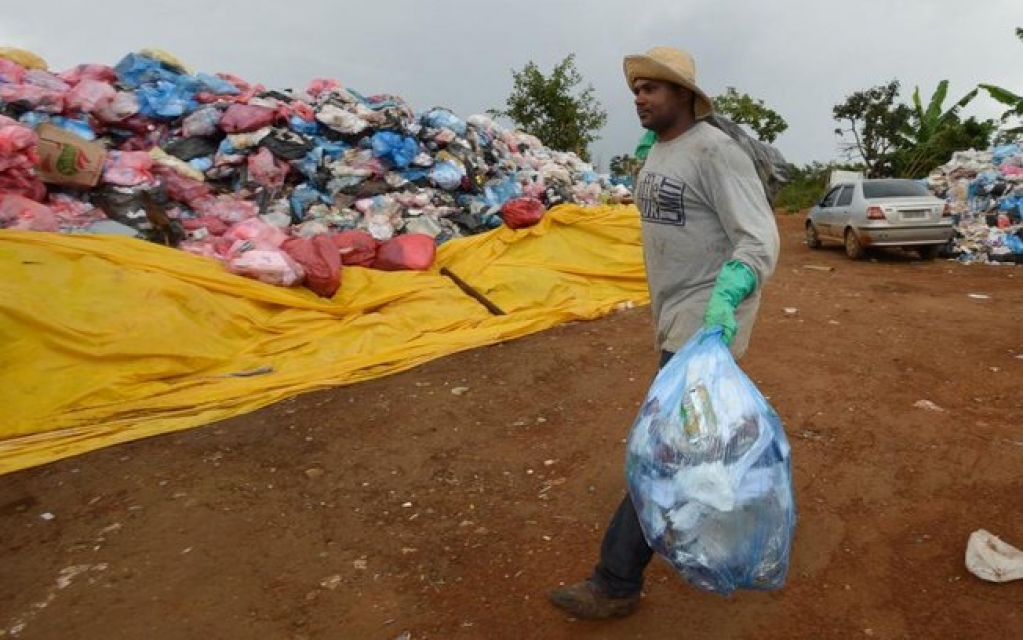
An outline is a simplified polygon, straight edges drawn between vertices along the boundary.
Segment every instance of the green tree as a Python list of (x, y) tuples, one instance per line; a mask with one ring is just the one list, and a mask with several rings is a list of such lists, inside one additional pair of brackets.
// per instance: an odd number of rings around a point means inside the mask
[(868, 177), (891, 177), (894, 171), (892, 161), (894, 152), (905, 146), (904, 133), (913, 115), (909, 107), (897, 102), (900, 87), (898, 80), (892, 80), (887, 84), (856, 92), (848, 96), (845, 102), (833, 107), (833, 116), (840, 126), (834, 130), (839, 137), (852, 136), (852, 142), (843, 143), (843, 150), (851, 160), (859, 156)]
[(733, 87), (728, 87), (725, 93), (712, 98), (715, 110), (737, 123), (747, 125), (762, 142), (773, 143), (789, 126), (780, 114), (768, 107), (762, 100), (754, 98), (746, 94), (741, 94)]
[(920, 97), (919, 86), (914, 90), (911, 116), (904, 129), (901, 148), (894, 152), (892, 162), (895, 175), (903, 177), (916, 177), (938, 165), (947, 162), (953, 151), (968, 148), (987, 148), (995, 124), (988, 121), (978, 121), (972, 117), (964, 122), (959, 117), (960, 111), (975, 98), (979, 90), (975, 88), (946, 110), (944, 104), (948, 90), (948, 80), (941, 80), (925, 108)]
[[(989, 84), (979, 84), (980, 88), (985, 90), (992, 98), (1009, 107), (1001, 116), (1002, 123), (1007, 123), (1015, 119), (1017, 124), (1003, 131), (1003, 138), (1008, 139), (1023, 133), (1023, 94), (1019, 94), (1004, 88)], [(1023, 28), (1016, 27), (1015, 33), (1017, 38), (1023, 41)]]
[(513, 89), (504, 110), (490, 110), (490, 115), (509, 118), (522, 130), (537, 137), (546, 145), (556, 150), (574, 152), (586, 161), (590, 160), (588, 146), (599, 138), (596, 134), (607, 122), (607, 114), (595, 97), (592, 84), (579, 89), (583, 79), (575, 66), (575, 54), (570, 54), (555, 67), (549, 76), (545, 76), (533, 61), (529, 61), (521, 70), (513, 71)]
[(626, 154), (612, 156), (609, 167), (611, 175), (616, 176), (631, 176), (635, 174), (642, 165), (642, 161), (632, 155)]

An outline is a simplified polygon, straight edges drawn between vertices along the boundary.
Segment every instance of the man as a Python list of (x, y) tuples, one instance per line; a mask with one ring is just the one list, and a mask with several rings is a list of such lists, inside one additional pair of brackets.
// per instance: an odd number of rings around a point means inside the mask
[[(687, 52), (668, 47), (657, 47), (644, 54), (625, 57), (624, 69), (642, 127), (657, 134), (635, 188), (635, 198), (641, 213), (644, 256), (662, 366), (702, 326), (719, 326), (736, 359), (745, 352), (759, 305), (759, 290), (775, 269), (779, 247), (777, 226), (752, 160), (732, 138), (702, 120), (714, 110), (709, 97), (697, 86), (694, 60)], [(551, 602), (577, 618), (594, 619), (627, 616), (638, 608), (645, 568), (654, 553), (646, 542), (630, 497), (627, 493), (605, 532), (599, 561), (588, 580), (551, 591)]]

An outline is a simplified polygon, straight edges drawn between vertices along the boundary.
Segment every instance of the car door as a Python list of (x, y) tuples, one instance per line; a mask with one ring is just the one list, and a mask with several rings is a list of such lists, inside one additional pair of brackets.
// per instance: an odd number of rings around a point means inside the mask
[(844, 232), (850, 218), (852, 201), (855, 187), (852, 183), (843, 186), (837, 195), (833, 206), (831, 210), (830, 234), (832, 237), (844, 239)]
[(833, 208), (842, 186), (840, 185), (831, 189), (821, 200), (818, 206), (818, 211), (813, 221), (819, 235), (826, 237), (832, 237), (831, 228), (834, 213)]

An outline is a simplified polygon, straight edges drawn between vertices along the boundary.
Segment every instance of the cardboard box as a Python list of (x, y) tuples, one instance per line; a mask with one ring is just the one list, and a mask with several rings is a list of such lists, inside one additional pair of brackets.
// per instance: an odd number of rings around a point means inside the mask
[(36, 130), (39, 140), (38, 151), (39, 159), (38, 172), (41, 179), (45, 182), (53, 184), (94, 187), (101, 176), (107, 151), (102, 144), (86, 140), (71, 132), (51, 124), (43, 123)]

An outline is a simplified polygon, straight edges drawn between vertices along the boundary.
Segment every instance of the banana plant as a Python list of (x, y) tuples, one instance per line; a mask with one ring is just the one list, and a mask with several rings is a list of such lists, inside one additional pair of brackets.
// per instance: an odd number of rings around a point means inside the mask
[(915, 88), (912, 98), (911, 116), (902, 131), (904, 141), (903, 162), (900, 172), (909, 175), (915, 175), (929, 168), (937, 159), (933, 157), (936, 151), (931, 144), (944, 129), (961, 125), (958, 113), (979, 94), (979, 88), (974, 88), (946, 110), (944, 104), (947, 97), (949, 80), (941, 80), (925, 107), (921, 99), (919, 86)]
[[(1009, 107), (1001, 116), (1002, 122), (1006, 122), (1013, 118), (1017, 118), (1023, 121), (1023, 95), (1018, 94), (1004, 88), (989, 84), (980, 84), (978, 87), (984, 90), (995, 100)], [(1023, 134), (1023, 123), (1018, 125), (1005, 131), (1006, 134), (1013, 135)], [(1019, 40), (1023, 41), (1023, 28), (1016, 28), (1015, 33)]]

